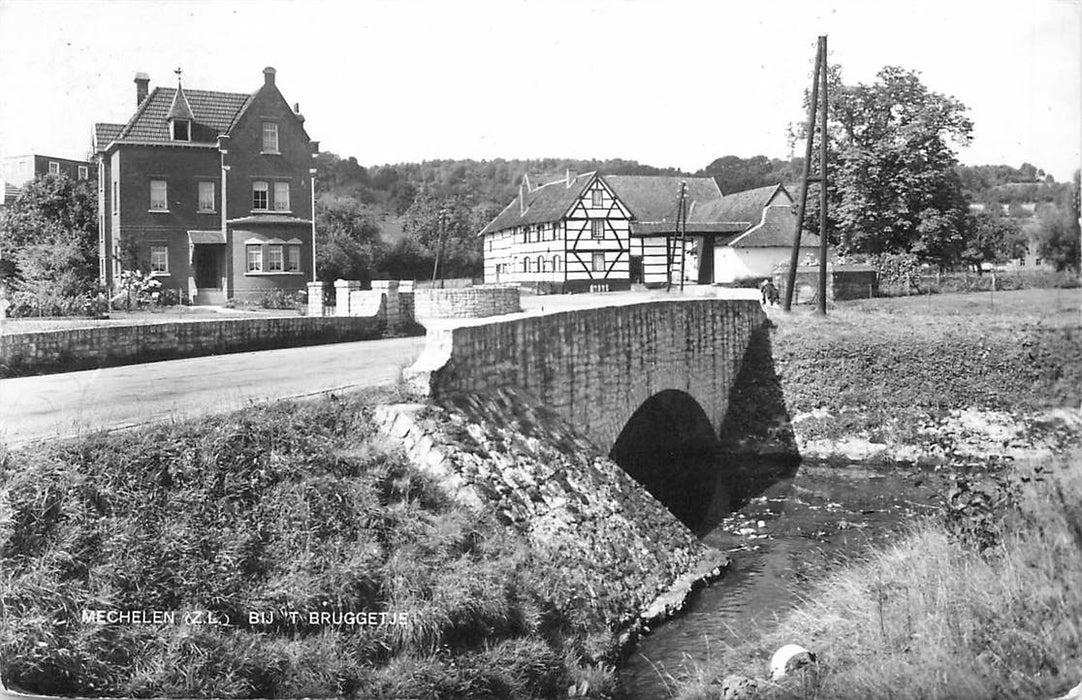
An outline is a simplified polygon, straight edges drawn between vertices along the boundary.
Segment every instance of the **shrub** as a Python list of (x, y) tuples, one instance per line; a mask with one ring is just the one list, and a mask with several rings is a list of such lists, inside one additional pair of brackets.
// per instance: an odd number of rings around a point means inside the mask
[(303, 290), (291, 292), (286, 290), (276, 289), (264, 293), (260, 298), (258, 302), (259, 306), (266, 309), (301, 309), (305, 308), (307, 300), (307, 293)]

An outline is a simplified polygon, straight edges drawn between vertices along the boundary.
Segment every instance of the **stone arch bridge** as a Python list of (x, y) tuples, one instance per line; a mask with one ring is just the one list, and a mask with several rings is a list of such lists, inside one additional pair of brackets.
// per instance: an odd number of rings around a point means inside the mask
[(756, 345), (755, 338), (764, 336), (765, 316), (757, 300), (676, 298), (621, 305), (462, 322), (452, 326), (430, 327), (425, 351), (405, 375), (412, 385), (433, 397), (514, 388), (557, 413), (601, 448), (693, 528), (704, 515), (718, 468), (719, 433), (733, 418), (729, 410), (744, 411), (748, 406), (732, 406), (732, 398), (741, 394), (737, 385), (747, 363), (769, 361), (769, 341)]

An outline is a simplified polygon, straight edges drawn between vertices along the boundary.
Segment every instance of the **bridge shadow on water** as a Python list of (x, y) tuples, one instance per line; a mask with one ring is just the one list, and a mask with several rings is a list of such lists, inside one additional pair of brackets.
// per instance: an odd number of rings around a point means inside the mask
[(779, 481), (793, 476), (800, 461), (780, 381), (775, 369), (768, 326), (764, 325), (753, 333), (728, 398), (727, 413), (716, 430), (701, 405), (691, 395), (679, 390), (663, 390), (646, 400), (626, 423), (609, 456), (692, 530), (701, 535), (711, 530), (722, 518)]

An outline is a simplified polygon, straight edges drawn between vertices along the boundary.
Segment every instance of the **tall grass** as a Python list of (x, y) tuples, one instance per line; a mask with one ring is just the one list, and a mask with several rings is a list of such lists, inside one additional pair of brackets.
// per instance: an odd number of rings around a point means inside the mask
[[(367, 399), (326, 399), (249, 409), (227, 417), (84, 439), (39, 451), (5, 454), (0, 460), (0, 671), (5, 683), (38, 693), (186, 697), (549, 697), (597, 671), (579, 660), (595, 629), (571, 631), (549, 622), (559, 614), (541, 587), (545, 575), (526, 542), (490, 517), (464, 510), (376, 435)], [(81, 620), (82, 610), (210, 611), (228, 618), (230, 625), (172, 624), (100, 624)], [(286, 612), (405, 612), (408, 623), (377, 626), (310, 624), (288, 620)], [(588, 690), (593, 697), (603, 696), (613, 677), (603, 669)], [(273, 613), (272, 624), (250, 624), (248, 612)]]
[(684, 679), (681, 698), (705, 697), (729, 674), (765, 677), (770, 654), (785, 643), (798, 642), (819, 654), (819, 674), (813, 688), (801, 678), (778, 686), (762, 681), (760, 697), (789, 698), (925, 698), (930, 699), (1046, 698), (1062, 693), (1082, 679), (1082, 455), (1077, 452), (1052, 465), (1027, 465), (1015, 474), (1019, 497), (1006, 499), (995, 528), (995, 544), (982, 549), (941, 520), (924, 521), (895, 546), (871, 554), (865, 562), (829, 576), (807, 592), (806, 600), (769, 635), (738, 647), (724, 649), (717, 661)]

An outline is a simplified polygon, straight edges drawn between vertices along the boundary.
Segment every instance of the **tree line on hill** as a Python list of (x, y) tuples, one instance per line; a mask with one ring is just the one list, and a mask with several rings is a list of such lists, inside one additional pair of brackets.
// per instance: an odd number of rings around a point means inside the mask
[[(888, 65), (871, 83), (846, 84), (839, 66), (829, 67), (830, 121), (826, 130), (829, 165), (827, 236), (843, 259), (895, 266), (900, 256), (908, 265), (927, 264), (941, 269), (974, 268), (1023, 256), (1029, 250), (1061, 269), (1079, 270), (1079, 172), (1072, 183), (1060, 183), (1034, 164), (961, 166), (955, 148), (970, 143), (973, 125), (962, 102), (929, 89), (915, 72)], [(323, 152), (316, 159), (317, 276), (324, 281), (381, 277), (424, 280), (436, 274), (440, 277), (479, 277), (483, 269), (482, 243), (477, 233), (514, 199), (525, 173), (535, 185), (563, 178), (566, 171), (623, 174), (713, 177), (724, 194), (783, 182), (796, 196), (804, 159), (722, 156), (695, 173), (619, 159), (441, 160), (364, 167), (354, 158)], [(0, 272), (25, 300), (34, 298), (38, 313), (60, 313), (77, 308), (96, 292), (97, 260), (96, 200), (91, 182), (73, 183), (62, 177), (46, 176), (27, 185), (12, 207), (0, 214)], [(818, 184), (810, 186), (806, 230), (818, 233)], [(804, 139), (806, 124), (791, 126), (790, 149)], [(824, 135), (816, 131), (816, 146)]]

